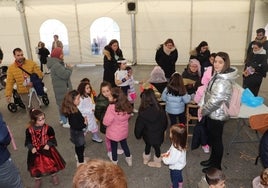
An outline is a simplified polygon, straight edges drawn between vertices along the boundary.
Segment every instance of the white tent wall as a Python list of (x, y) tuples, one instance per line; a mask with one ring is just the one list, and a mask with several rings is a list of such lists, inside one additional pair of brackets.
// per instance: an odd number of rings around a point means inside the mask
[[(216, 0), (212, 1), (202, 0), (137, 0), (137, 7), (138, 11), (135, 16), (136, 20), (137, 64), (153, 64), (156, 47), (168, 38), (172, 38), (177, 46), (179, 53), (178, 63), (187, 63), (189, 56), (189, 51), (195, 47), (203, 40), (208, 42), (212, 52), (225, 51), (229, 53), (233, 64), (241, 64), (244, 58), (245, 50), (247, 46), (247, 38), (250, 4), (250, 0)], [(110, 17), (119, 25), (120, 31), (120, 45), (126, 58), (132, 60), (132, 44), (131, 21), (130, 16), (126, 12), (126, 0), (120, 0), (107, 1), (93, 0), (89, 1), (83, 0), (60, 0), (58, 1), (24, 0), (26, 18), (29, 32), (31, 51), (33, 57), (37, 62), (37, 57), (35, 54), (35, 47), (40, 39), (39, 31), (42, 23), (49, 19), (56, 19), (62, 22), (67, 28), (70, 54), (65, 56), (65, 61), (72, 63), (91, 63), (102, 64), (102, 55), (98, 56), (92, 56), (90, 46), (90, 25), (97, 19), (101, 17)], [(21, 47), (24, 51), (26, 48), (22, 26), (20, 13), (16, 8), (15, 1), (0, 1), (0, 22), (1, 26), (0, 35), (0, 45), (4, 53), (4, 63), (9, 65), (13, 60), (12, 50), (16, 47)], [(252, 31), (252, 40), (255, 36), (255, 29), (266, 26), (268, 22), (268, 4), (261, 0), (256, 0), (254, 21)], [(45, 44), (48, 46), (52, 44)]]

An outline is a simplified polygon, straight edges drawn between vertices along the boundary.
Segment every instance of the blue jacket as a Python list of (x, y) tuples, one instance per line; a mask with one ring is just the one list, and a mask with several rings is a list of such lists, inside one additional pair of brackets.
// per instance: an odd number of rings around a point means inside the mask
[(161, 96), (162, 100), (166, 102), (166, 111), (167, 113), (177, 115), (183, 113), (185, 109), (185, 104), (189, 103), (191, 99), (191, 96), (188, 94), (183, 95), (185, 96), (176, 96), (171, 94), (167, 92), (167, 88), (165, 88)]
[(10, 153), (7, 148), (8, 145), (10, 144), (11, 138), (8, 131), (6, 124), (3, 120), (2, 114), (0, 112), (0, 165), (1, 165), (7, 160), (10, 158)]

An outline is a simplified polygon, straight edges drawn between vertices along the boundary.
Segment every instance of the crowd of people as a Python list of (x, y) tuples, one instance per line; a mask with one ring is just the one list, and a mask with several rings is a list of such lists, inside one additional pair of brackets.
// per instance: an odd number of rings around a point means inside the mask
[[(102, 184), (106, 187), (128, 187), (124, 172), (118, 165), (118, 154), (124, 154), (127, 165), (131, 167), (133, 154), (128, 145), (129, 119), (137, 112), (134, 131), (135, 137), (144, 141), (144, 150), (142, 154), (143, 164), (153, 168), (161, 168), (162, 162), (169, 166), (171, 183), (173, 188), (183, 188), (182, 170), (187, 164), (186, 152), (188, 135), (186, 125), (185, 106), (190, 102), (196, 102), (199, 106), (198, 111), (191, 112), (198, 117), (197, 127), (202, 129), (198, 136), (202, 138), (200, 144), (205, 152), (210, 154), (208, 159), (199, 163), (204, 167), (202, 171), (205, 175), (198, 184), (198, 187), (225, 187), (225, 176), (222, 171), (223, 145), (223, 133), (224, 125), (230, 117), (224, 108), (224, 104), (229, 104), (232, 93), (232, 86), (238, 74), (237, 68), (231, 66), (231, 61), (227, 52), (210, 53), (208, 42), (203, 41), (189, 53), (189, 62), (186, 68), (180, 73), (176, 71), (176, 63), (178, 59), (178, 51), (173, 40), (169, 38), (156, 50), (155, 59), (157, 65), (153, 69), (148, 80), (140, 82), (134, 79), (134, 72), (125, 59), (116, 39), (111, 40), (103, 50), (103, 78), (98, 95), (92, 87), (89, 78), (83, 78), (76, 89), (73, 89), (71, 79), (73, 67), (69, 64), (65, 63), (62, 42), (58, 40), (58, 35), (54, 35), (51, 54), (46, 48), (43, 42), (38, 43), (37, 53), (40, 58), (41, 68), (34, 62), (25, 58), (21, 49), (16, 47), (13, 51), (15, 62), (8, 67), (5, 95), (8, 103), (11, 101), (13, 85), (17, 84), (17, 90), (24, 104), (29, 104), (28, 108), (30, 120), (25, 133), (25, 146), (28, 150), (27, 164), (29, 173), (34, 179), (34, 188), (41, 187), (43, 176), (51, 175), (53, 185), (58, 185), (60, 181), (57, 172), (65, 168), (66, 162), (56, 148), (57, 142), (54, 129), (45, 122), (45, 113), (41, 111), (39, 102), (33, 98), (30, 102), (28, 95), (33, 87), (32, 81), (29, 74), (36, 73), (40, 79), (46, 74), (50, 75), (59, 115), (59, 121), (63, 128), (70, 128), (70, 140), (74, 147), (75, 159), (77, 163), (77, 169), (73, 181), (73, 187), (93, 187), (97, 184)], [(256, 97), (268, 69), (267, 60), (267, 48), (268, 42), (265, 37), (265, 30), (258, 29), (256, 39), (250, 43), (243, 73), (243, 88), (249, 88)], [(7, 174), (0, 173), (0, 187), (22, 187), (22, 182), (18, 171), (11, 159), (7, 148), (11, 139), (7, 127), (0, 113), (0, 149), (4, 152), (0, 159), (0, 169), (7, 169)], [(108, 158), (111, 162), (100, 160), (90, 160), (85, 154), (85, 137), (88, 133), (92, 133), (92, 141), (102, 143), (104, 138)], [(161, 149), (167, 129), (172, 144), (167, 152), (162, 152)], [(259, 178), (254, 179), (254, 184), (267, 182), (267, 171), (264, 170)], [(105, 178), (115, 178), (113, 184), (105, 185)], [(140, 96), (140, 104), (138, 110), (134, 108), (136, 98)], [(134, 84), (140, 84), (140, 92), (136, 91)], [(1, 61), (4, 56), (1, 52)]]

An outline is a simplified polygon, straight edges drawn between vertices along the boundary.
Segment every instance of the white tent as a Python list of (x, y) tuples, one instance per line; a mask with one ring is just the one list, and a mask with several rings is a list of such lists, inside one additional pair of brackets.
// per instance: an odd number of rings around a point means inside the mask
[[(93, 51), (91, 44), (94, 38), (101, 41), (101, 47), (107, 43), (112, 38), (116, 38), (120, 41), (120, 45), (126, 58), (139, 64), (153, 64), (156, 47), (168, 38), (173, 38), (179, 52), (178, 63), (186, 63), (189, 58), (189, 51), (195, 47), (202, 41), (207, 41), (212, 52), (225, 51), (229, 53), (233, 64), (242, 64), (244, 59), (246, 49), (249, 41), (255, 38), (255, 30), (262, 27), (267, 29), (268, 19), (268, 5), (267, 0), (171, 0), (62, 0), (0, 0), (0, 22), (1, 26), (0, 35), (0, 45), (4, 53), (4, 63), (9, 65), (13, 60), (12, 50), (17, 47), (23, 48), (26, 57), (31, 58), (37, 61), (37, 57), (35, 53), (35, 48), (40, 40), (44, 41), (49, 49), (51, 48), (51, 43), (53, 39), (53, 34), (58, 34), (64, 44), (65, 56), (65, 61), (71, 63), (94, 63), (98, 64), (102, 63), (102, 54), (98, 55), (92, 53)], [(135, 2), (136, 14), (127, 14), (127, 6), (129, 2)]]

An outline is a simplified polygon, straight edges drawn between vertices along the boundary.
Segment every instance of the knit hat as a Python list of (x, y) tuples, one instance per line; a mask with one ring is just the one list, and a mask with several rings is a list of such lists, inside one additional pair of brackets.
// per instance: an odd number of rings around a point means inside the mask
[(150, 75), (150, 77), (148, 81), (148, 82), (153, 83), (162, 83), (167, 82), (164, 71), (163, 70), (160, 66), (155, 66)]
[(62, 48), (58, 47), (57, 47), (53, 49), (51, 53), (51, 57), (57, 58), (60, 59), (62, 58), (60, 57), (63, 53), (63, 52)]
[(201, 69), (200, 62), (196, 59), (190, 59), (189, 64), (190, 65), (196, 65), (198, 68), (198, 75), (201, 76)]

